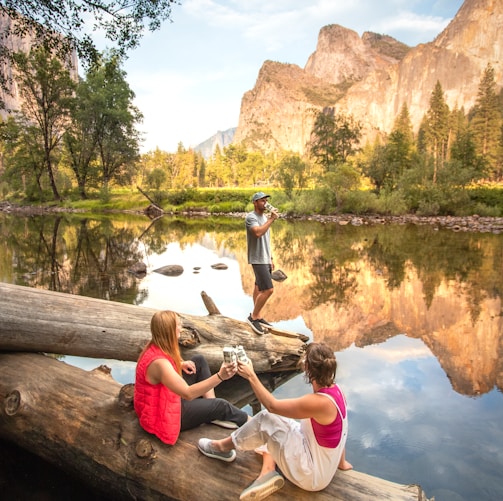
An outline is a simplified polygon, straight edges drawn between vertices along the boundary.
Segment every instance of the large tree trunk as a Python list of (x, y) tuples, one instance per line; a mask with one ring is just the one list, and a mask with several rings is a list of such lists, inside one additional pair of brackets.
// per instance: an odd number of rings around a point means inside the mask
[[(140, 352), (150, 339), (150, 319), (157, 310), (137, 306), (8, 284), (0, 283), (0, 350), (39, 352), (99, 358), (136, 361)], [(307, 336), (274, 329), (264, 335), (256, 335), (247, 323), (212, 312), (207, 317), (179, 314), (182, 322), (181, 347), (183, 359), (189, 359), (195, 354), (204, 354), (213, 372), (217, 371), (222, 362), (222, 347), (227, 346), (242, 345), (253, 362), (257, 372), (281, 371), (295, 369), (306, 345)], [(203, 291), (203, 299), (207, 305), (213, 304)]]
[[(166, 499), (188, 501), (206, 499), (237, 500), (240, 492), (259, 474), (260, 462), (254, 452), (239, 452), (236, 462), (229, 464), (207, 458), (197, 450), (197, 440), (202, 437), (223, 438), (230, 432), (208, 424), (183, 433), (174, 447), (166, 445), (140, 428), (132, 404), (132, 385), (121, 386), (102, 369), (88, 372), (44, 355), (21, 353), (0, 354), (0, 437), (11, 441), (68, 471), (97, 490), (113, 498), (151, 500)], [(424, 495), (419, 486), (404, 486), (353, 471), (338, 472), (329, 486), (319, 493), (307, 493), (286, 480), (284, 488), (272, 496), (270, 500), (277, 499), (321, 501), (378, 499), (399, 500), (425, 500)]]

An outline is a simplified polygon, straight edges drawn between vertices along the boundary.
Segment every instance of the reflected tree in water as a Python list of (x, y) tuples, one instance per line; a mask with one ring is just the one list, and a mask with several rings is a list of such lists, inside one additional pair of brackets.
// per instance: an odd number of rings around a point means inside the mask
[(109, 219), (98, 223), (83, 218), (78, 228), (74, 252), (73, 281), (77, 287), (76, 293), (85, 296), (88, 289), (98, 292), (99, 297), (104, 299), (130, 303), (133, 302), (138, 293), (134, 276), (127, 271), (131, 265), (143, 259), (143, 254), (138, 248), (138, 242), (135, 230), (124, 227), (116, 228)]
[(346, 304), (356, 295), (358, 288), (358, 283), (357, 279), (358, 269), (345, 266), (327, 260), (322, 256), (315, 256), (312, 261), (311, 270), (313, 274), (314, 280), (309, 288), (310, 295), (309, 300), (309, 304), (305, 306), (308, 309), (313, 309), (325, 303), (332, 302), (338, 305)]
[(138, 248), (135, 230), (124, 227), (114, 227), (111, 221), (95, 221), (84, 219), (78, 221), (59, 216), (55, 217), (41, 216), (40, 217), (18, 218), (10, 230), (10, 245), (14, 248), (13, 253), (17, 277), (16, 283), (33, 287), (40, 287), (55, 291), (76, 294), (129, 303), (135, 303), (143, 293), (139, 292), (135, 277), (127, 270), (132, 264), (143, 259), (143, 255)]

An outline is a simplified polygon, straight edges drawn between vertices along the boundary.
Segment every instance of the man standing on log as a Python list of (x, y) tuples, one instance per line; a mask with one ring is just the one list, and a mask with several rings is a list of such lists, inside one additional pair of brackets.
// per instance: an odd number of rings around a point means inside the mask
[(246, 215), (245, 221), (247, 237), (248, 263), (252, 265), (255, 276), (255, 284), (253, 294), (253, 299), (254, 305), (253, 310), (247, 319), (254, 332), (261, 335), (265, 332), (264, 326), (266, 327), (272, 325), (261, 316), (262, 309), (274, 291), (271, 274), (274, 267), (270, 243), (270, 234), (269, 229), (272, 224), (278, 217), (278, 213), (272, 210), (268, 218), (264, 213), (270, 196), (262, 192), (258, 192), (253, 195), (252, 200), (254, 206), (254, 210)]

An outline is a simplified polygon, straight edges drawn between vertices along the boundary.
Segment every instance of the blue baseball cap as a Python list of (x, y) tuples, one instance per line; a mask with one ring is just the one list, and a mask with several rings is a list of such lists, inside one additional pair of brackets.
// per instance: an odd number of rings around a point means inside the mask
[(261, 192), (256, 192), (252, 197), (252, 202), (254, 202), (260, 199), (264, 198), (268, 198), (271, 196)]

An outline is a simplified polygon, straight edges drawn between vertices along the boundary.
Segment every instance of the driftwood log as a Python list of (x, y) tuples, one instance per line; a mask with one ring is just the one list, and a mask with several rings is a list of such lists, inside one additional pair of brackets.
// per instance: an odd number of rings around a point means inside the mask
[[(202, 437), (222, 438), (230, 433), (213, 425), (207, 425), (182, 433), (175, 446), (167, 446), (140, 428), (132, 404), (131, 385), (121, 386), (101, 369), (88, 372), (45, 355), (25, 353), (0, 353), (0, 436), (15, 443), (74, 475), (98, 491), (115, 499), (168, 500), (198, 501), (202, 499), (238, 500), (240, 491), (256, 477), (260, 469), (260, 460), (254, 452), (239, 453), (236, 461), (229, 464), (207, 458), (197, 450), (197, 440)], [(325, 490), (317, 493), (306, 492), (286, 481), (284, 488), (271, 496), (270, 500), (358, 500), (377, 499), (422, 501), (426, 499), (420, 487), (401, 485), (354, 471), (337, 473), (332, 482)]]
[[(8, 284), (0, 282), (0, 350), (9, 351), (39, 352), (130, 361), (136, 361), (140, 352), (150, 339), (150, 320), (156, 310), (138, 306)], [(222, 350), (224, 346), (242, 345), (253, 362), (257, 373), (295, 369), (309, 339), (303, 335), (275, 329), (264, 335), (256, 335), (247, 323), (218, 314), (215, 305), (206, 317), (178, 313), (183, 324), (180, 342), (183, 359), (188, 359), (195, 354), (204, 354), (212, 371), (216, 373), (222, 362)], [(204, 303), (209, 306), (213, 304), (210, 298), (202, 291)]]

